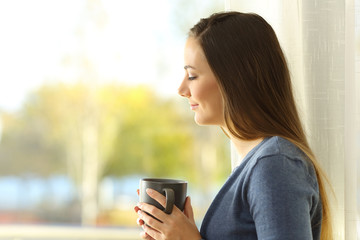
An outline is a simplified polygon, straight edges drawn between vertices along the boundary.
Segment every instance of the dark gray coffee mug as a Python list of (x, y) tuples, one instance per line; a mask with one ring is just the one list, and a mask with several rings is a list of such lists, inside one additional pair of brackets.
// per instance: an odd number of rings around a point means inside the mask
[[(182, 180), (171, 179), (157, 178), (144, 178), (140, 180), (140, 202), (143, 202), (151, 204), (164, 211), (165, 213), (170, 214), (172, 211), (174, 203), (182, 212), (184, 208), (187, 191), (187, 182)], [(157, 191), (162, 194), (166, 197), (166, 207), (161, 206), (158, 202), (149, 196), (146, 192), (147, 187)]]

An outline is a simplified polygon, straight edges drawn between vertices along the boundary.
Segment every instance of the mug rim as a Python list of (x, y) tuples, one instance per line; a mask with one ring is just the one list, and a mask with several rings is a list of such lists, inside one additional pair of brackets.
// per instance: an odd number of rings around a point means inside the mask
[(162, 178), (141, 178), (141, 181), (148, 182), (156, 183), (161, 184), (167, 183), (170, 184), (181, 184), (188, 183), (187, 181), (179, 179)]

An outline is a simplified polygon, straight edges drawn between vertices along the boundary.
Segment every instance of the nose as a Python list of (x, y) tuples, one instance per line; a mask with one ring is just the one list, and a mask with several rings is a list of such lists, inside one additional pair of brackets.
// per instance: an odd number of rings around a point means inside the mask
[(189, 88), (186, 82), (186, 79), (184, 78), (178, 89), (178, 94), (183, 97), (189, 98), (191, 95), (190, 89)]

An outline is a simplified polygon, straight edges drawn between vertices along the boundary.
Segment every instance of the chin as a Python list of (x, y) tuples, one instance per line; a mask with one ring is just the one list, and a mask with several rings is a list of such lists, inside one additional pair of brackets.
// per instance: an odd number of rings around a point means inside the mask
[(215, 121), (209, 121), (211, 120), (207, 119), (200, 118), (195, 115), (194, 119), (196, 124), (202, 126), (217, 125), (219, 125), (214, 122)]
[(195, 123), (198, 125), (202, 126), (203, 125), (207, 125), (205, 124), (204, 124), (203, 119), (201, 119), (195, 115), (194, 118)]

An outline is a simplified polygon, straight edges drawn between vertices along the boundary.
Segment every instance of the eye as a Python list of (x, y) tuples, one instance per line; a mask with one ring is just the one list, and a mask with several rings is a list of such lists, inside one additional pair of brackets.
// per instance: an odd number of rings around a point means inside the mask
[(188, 80), (195, 80), (196, 78), (196, 76), (190, 76), (189, 75)]

